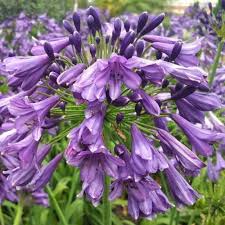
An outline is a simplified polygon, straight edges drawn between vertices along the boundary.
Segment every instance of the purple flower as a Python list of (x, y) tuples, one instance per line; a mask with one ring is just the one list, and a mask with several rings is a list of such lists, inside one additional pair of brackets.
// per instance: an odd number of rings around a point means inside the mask
[(220, 171), (224, 169), (225, 169), (225, 161), (221, 153), (222, 152), (217, 151), (216, 154), (216, 168), (219, 172)]
[(216, 182), (218, 180), (219, 176), (219, 170), (217, 170), (217, 166), (213, 164), (210, 158), (208, 158), (207, 163), (207, 173), (208, 177), (212, 182)]
[(186, 181), (181, 175), (170, 162), (169, 164), (169, 168), (165, 169), (165, 175), (166, 173), (168, 183), (172, 194), (178, 206), (187, 205), (193, 205), (195, 202), (200, 196)]
[(197, 171), (204, 167), (204, 163), (189, 149), (175, 138), (166, 131), (158, 128), (157, 130), (159, 139), (163, 144), (165, 144), (161, 146), (164, 148), (164, 145), (176, 156), (176, 158), (181, 164), (184, 168), (190, 171)]
[(21, 84), (21, 88), (26, 91), (27, 90), (31, 89), (35, 85), (36, 85), (39, 80), (43, 77), (46, 70), (49, 66), (51, 63), (51, 61), (47, 55), (39, 55), (41, 56), (36, 56), (16, 57), (12, 57), (6, 58), (3, 62), (4, 70), (9, 74), (9, 78), (14, 78), (13, 83), (20, 84)]
[(200, 152), (198, 153), (204, 156), (208, 156), (212, 154), (213, 150), (211, 143), (215, 142), (216, 141), (221, 140), (224, 136), (225, 135), (221, 134), (208, 130), (204, 129), (198, 127), (186, 120), (182, 117), (176, 114), (172, 114), (171, 116), (172, 118), (179, 126), (183, 131), (188, 138), (191, 144), (195, 151)]
[[(55, 53), (59, 53), (61, 51), (70, 44), (69, 39), (68, 37), (59, 37), (61, 38), (56, 38), (58, 39), (48, 41), (48, 43), (52, 46), (53, 50)], [(46, 54), (43, 46), (46, 41), (44, 40), (40, 40), (42, 41), (39, 41), (37, 45), (33, 47), (32, 47), (31, 51), (32, 55), (36, 55), (34, 56)]]
[(32, 128), (33, 132), (33, 136), (36, 141), (40, 139), (42, 131), (42, 125), (44, 122), (45, 117), (48, 113), (50, 109), (56, 105), (59, 100), (59, 96), (53, 96), (38, 102), (32, 103), (28, 98), (28, 97), (23, 98), (23, 99), (19, 98), (11, 100), (9, 105), (8, 106), (9, 111), (12, 115), (16, 116), (16, 121), (15, 125), (16, 129), (20, 129), (23, 126), (27, 124), (33, 124)]
[(133, 170), (138, 174), (143, 175), (147, 175), (147, 173), (155, 173), (160, 170), (161, 171), (168, 167), (165, 157), (162, 153), (158, 151), (147, 137), (138, 129), (136, 125), (132, 125), (131, 129), (132, 143), (131, 166), (132, 165), (133, 166)]

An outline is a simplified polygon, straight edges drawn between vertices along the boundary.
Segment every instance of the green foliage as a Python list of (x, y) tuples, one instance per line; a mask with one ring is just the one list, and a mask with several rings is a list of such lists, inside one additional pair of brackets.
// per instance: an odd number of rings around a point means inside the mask
[(115, 1), (113, 0), (95, 0), (94, 3), (97, 7), (104, 9), (108, 9), (111, 15), (113, 16), (118, 15), (124, 12), (131, 12), (138, 13), (144, 11), (152, 12), (156, 12), (161, 11), (167, 7), (170, 0), (124, 0), (117, 0), (115, 5)]

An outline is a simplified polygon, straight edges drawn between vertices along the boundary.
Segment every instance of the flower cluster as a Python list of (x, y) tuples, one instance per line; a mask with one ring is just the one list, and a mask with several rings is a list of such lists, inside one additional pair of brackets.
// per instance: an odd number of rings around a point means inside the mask
[[(128, 212), (135, 220), (140, 217), (152, 218), (159, 213), (165, 212), (174, 205), (167, 198), (172, 197), (176, 206), (191, 205), (201, 196), (186, 181), (185, 176), (196, 176), (205, 165), (196, 154), (206, 157), (212, 155), (215, 142), (224, 142), (224, 132), (220, 130), (210, 130), (203, 128), (205, 112), (215, 110), (222, 106), (218, 95), (209, 92), (207, 74), (201, 69), (196, 54), (201, 50), (201, 40), (189, 43), (174, 38), (164, 37), (151, 33), (164, 21), (165, 13), (153, 17), (145, 12), (139, 15), (135, 27), (128, 22), (116, 17), (111, 23), (102, 22), (98, 12), (95, 8), (89, 7), (86, 11), (86, 26), (82, 26), (79, 13), (75, 12), (72, 17), (73, 24), (65, 19), (63, 25), (68, 34), (56, 39), (41, 40), (31, 50), (31, 56), (5, 58), (0, 68), (7, 78), (9, 86), (14, 88), (16, 92), (0, 98), (0, 109), (3, 116), (1, 128), (2, 132), (0, 138), (2, 193), (2, 199), (15, 200), (29, 193), (37, 204), (47, 205), (46, 196), (43, 192), (43, 188), (48, 183), (62, 156), (61, 152), (46, 165), (42, 166), (42, 162), (50, 149), (49, 145), (43, 145), (44, 136), (57, 131), (57, 137), (65, 137), (65, 131), (61, 129), (61, 124), (72, 127), (68, 135), (69, 142), (64, 154), (67, 163), (80, 169), (82, 188), (79, 196), (85, 195), (95, 206), (99, 204), (105, 190), (109, 188), (104, 180), (111, 179), (109, 199), (113, 200), (121, 196), (124, 190), (128, 194)], [(186, 135), (188, 141), (184, 144), (171, 134), (169, 124), (173, 124)], [(160, 187), (166, 179), (171, 194), (164, 193), (166, 187)], [(82, 32), (84, 28), (87, 35)]]

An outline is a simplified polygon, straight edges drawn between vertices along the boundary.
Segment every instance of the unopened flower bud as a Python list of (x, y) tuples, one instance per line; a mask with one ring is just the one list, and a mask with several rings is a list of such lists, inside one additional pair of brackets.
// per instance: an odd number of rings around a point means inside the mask
[(128, 97), (124, 96), (120, 96), (119, 98), (115, 99), (112, 103), (113, 105), (119, 107), (124, 106), (128, 104), (130, 100)]
[(119, 37), (120, 36), (122, 23), (120, 18), (116, 18), (114, 22), (114, 30), (117, 37)]
[(182, 89), (184, 85), (182, 83), (178, 82), (175, 86), (175, 92), (176, 92)]
[(145, 46), (145, 42), (143, 40), (139, 40), (136, 45), (136, 50), (138, 58), (139, 56), (140, 58), (142, 54)]
[(155, 53), (156, 55), (156, 59), (158, 60), (162, 58), (162, 52), (158, 50), (157, 49)]
[(73, 15), (73, 22), (75, 27), (78, 32), (80, 32), (80, 17), (78, 13), (76, 12), (74, 12)]
[(96, 29), (100, 31), (101, 29), (101, 24), (99, 16), (96, 10), (96, 9), (91, 6), (90, 6), (87, 11), (88, 16), (89, 15), (92, 15), (94, 19), (94, 23), (96, 27)]
[(55, 58), (53, 49), (50, 43), (46, 42), (44, 44), (44, 49), (46, 53), (51, 60), (54, 60)]
[(71, 34), (73, 34), (74, 30), (72, 26), (68, 20), (63, 20), (63, 25), (66, 30)]
[(124, 114), (122, 113), (118, 113), (116, 117), (116, 123), (119, 124), (123, 121), (124, 117)]
[(97, 37), (95, 39), (97, 46), (100, 42), (100, 38), (98, 37)]
[(139, 101), (135, 106), (135, 111), (138, 117), (139, 116), (140, 116), (142, 109), (142, 105)]
[(170, 97), (172, 98), (170, 99), (176, 100), (187, 97), (189, 95), (193, 93), (194, 91), (195, 93), (196, 87), (190, 86), (185, 86), (185, 87), (178, 91)]
[(94, 44), (91, 44), (89, 48), (90, 49), (90, 53), (93, 59), (94, 57), (95, 59), (96, 52), (96, 48)]
[(55, 63), (51, 64), (51, 65), (48, 69), (51, 73), (52, 71), (56, 73), (60, 74), (60, 66), (59, 68), (58, 64)]
[(133, 45), (134, 44), (129, 44), (129, 45), (126, 49), (124, 53), (124, 56), (128, 59), (132, 57), (135, 51), (135, 49)]
[(182, 42), (178, 41), (179, 42), (176, 42), (173, 48), (170, 56), (170, 60), (172, 61), (176, 59), (180, 53), (182, 48)]
[(127, 33), (130, 29), (130, 24), (129, 20), (126, 20), (124, 23), (124, 27)]
[(53, 71), (51, 73), (50, 71), (49, 77), (51, 81), (56, 82), (57, 78), (58, 78), (59, 74)]
[(169, 81), (166, 79), (164, 79), (162, 83), (162, 88), (166, 88), (169, 84)]
[(137, 34), (140, 33), (140, 32), (144, 27), (146, 24), (148, 20), (148, 13), (146, 12), (142, 12), (144, 13), (141, 13), (138, 20), (137, 29)]
[(74, 39), (74, 45), (77, 52), (78, 53), (80, 54), (81, 52), (81, 47), (82, 43), (80, 33), (76, 31), (73, 33)]
[(165, 17), (165, 14), (163, 13), (153, 18), (145, 27), (141, 32), (140, 35), (141, 33), (141, 37), (142, 36), (150, 32), (155, 29), (155, 28), (161, 24)]
[(133, 42), (135, 38), (135, 33), (132, 31), (128, 31), (130, 32), (127, 32), (123, 40), (122, 41), (120, 49), (120, 55), (123, 55), (126, 49), (129, 44), (133, 43)]

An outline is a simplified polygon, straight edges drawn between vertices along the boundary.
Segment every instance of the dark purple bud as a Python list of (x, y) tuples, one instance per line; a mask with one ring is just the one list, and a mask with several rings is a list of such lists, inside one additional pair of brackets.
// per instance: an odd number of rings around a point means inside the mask
[(44, 44), (44, 49), (46, 53), (51, 60), (54, 60), (55, 58), (53, 49), (50, 43), (46, 42)]
[(78, 53), (80, 54), (81, 52), (81, 47), (82, 43), (80, 33), (76, 31), (73, 33), (74, 41), (74, 45), (77, 52)]
[(109, 94), (109, 90), (107, 88), (106, 92), (106, 96), (107, 102), (109, 104), (111, 104), (112, 100)]
[(129, 20), (126, 20), (124, 23), (124, 27), (127, 33), (130, 29), (130, 24)]
[(135, 106), (135, 111), (138, 117), (139, 116), (140, 116), (142, 109), (142, 105), (139, 101)]
[(120, 145), (116, 145), (114, 149), (115, 153), (119, 156), (125, 153), (126, 150), (125, 150), (124, 146), (119, 144)]
[(155, 55), (156, 53), (156, 59), (158, 60), (162, 58), (162, 52), (157, 50), (156, 51)]
[(169, 84), (169, 82), (166, 78), (165, 80), (163, 80), (162, 84), (162, 88), (166, 88)]
[(74, 12), (73, 17), (73, 22), (75, 27), (78, 32), (80, 32), (80, 17), (78, 13), (76, 12)]
[(142, 98), (140, 94), (136, 92), (134, 92), (128, 96), (130, 100), (131, 101), (136, 103), (140, 101)]
[(71, 60), (74, 65), (76, 65), (78, 61), (77, 61), (76, 57), (72, 57), (72, 59)]
[(142, 88), (146, 87), (147, 83), (148, 85), (148, 79), (147, 81), (144, 77), (140, 78), (142, 79), (142, 83), (141, 84)]
[(160, 108), (162, 104), (162, 102), (158, 99), (155, 100), (156, 102), (159, 106)]
[(181, 51), (182, 47), (182, 42), (178, 41), (179, 42), (176, 42), (173, 48), (170, 56), (170, 60), (173, 61), (177, 58)]
[(221, 5), (223, 10), (225, 10), (225, 0), (221, 0)]
[(182, 83), (178, 82), (175, 86), (175, 92), (176, 92), (182, 89), (184, 86)]
[(58, 64), (54, 63), (52, 64), (51, 65), (48, 69), (50, 72), (54, 72), (60, 74), (60, 66), (59, 68)]
[(97, 46), (100, 42), (100, 38), (98, 37), (97, 37), (95, 39)]
[(142, 36), (150, 32), (155, 29), (155, 28), (161, 24), (165, 17), (165, 14), (163, 13), (153, 18), (145, 27), (141, 32), (140, 35)]
[(108, 34), (105, 38), (105, 43), (108, 44), (109, 43), (110, 37)]
[(112, 47), (114, 45), (117, 39), (117, 35), (114, 29), (112, 32), (111, 43)]
[(13, 52), (9, 52), (8, 55), (8, 57), (13, 57), (17, 55)]
[(148, 13), (146, 12), (142, 12), (144, 13), (140, 14), (138, 21), (137, 28), (137, 34), (140, 33), (146, 24), (148, 20)]
[(118, 107), (125, 106), (129, 103), (130, 99), (128, 97), (124, 96), (121, 96), (119, 97), (113, 101), (112, 102), (113, 105)]
[(87, 19), (87, 24), (90, 31), (92, 32), (93, 36), (95, 36), (96, 31), (95, 27), (96, 29), (94, 22), (95, 24), (94, 17), (91, 15), (89, 15)]
[(65, 111), (66, 103), (67, 102), (60, 102), (58, 105), (58, 106), (61, 110)]
[(74, 30), (72, 26), (68, 20), (63, 20), (63, 25), (66, 30), (71, 34), (73, 34)]
[(51, 73), (50, 71), (49, 77), (51, 81), (56, 82), (57, 78), (59, 75), (59, 74), (53, 71)]
[(140, 58), (142, 54), (145, 46), (145, 42), (143, 40), (139, 40), (136, 45), (136, 50), (138, 58), (139, 56)]
[(191, 94), (195, 91), (196, 91), (196, 87), (190, 86), (185, 86), (185, 87), (178, 91), (173, 95), (172, 94), (171, 99), (176, 100), (187, 97), (187, 96)]
[(210, 88), (204, 85), (199, 84), (201, 85), (198, 87), (198, 91), (199, 90), (203, 92), (209, 92), (210, 89), (208, 89)]
[(91, 56), (93, 57), (91, 58), (95, 58), (96, 52), (96, 48), (94, 44), (91, 44), (89, 47)]
[(99, 16), (96, 10), (97, 9), (95, 9), (91, 6), (90, 6), (87, 11), (88, 16), (89, 15), (92, 15), (94, 19), (95, 27), (96, 25), (97, 30), (101, 30), (101, 24)]
[(124, 114), (122, 113), (118, 113), (116, 117), (116, 123), (119, 124), (123, 121), (124, 117)]
[(124, 53), (124, 56), (128, 59), (132, 57), (135, 51), (135, 46), (134, 48), (133, 44), (129, 44), (129, 45), (126, 49)]
[(120, 19), (121, 18), (116, 18), (114, 22), (114, 30), (117, 37), (119, 37), (120, 36), (122, 23)]
[(129, 44), (133, 43), (133, 42), (135, 38), (135, 33), (132, 31), (128, 31), (130, 32), (127, 32), (121, 44), (120, 51), (120, 55), (123, 55), (126, 49)]

